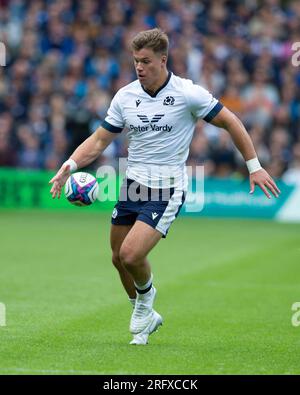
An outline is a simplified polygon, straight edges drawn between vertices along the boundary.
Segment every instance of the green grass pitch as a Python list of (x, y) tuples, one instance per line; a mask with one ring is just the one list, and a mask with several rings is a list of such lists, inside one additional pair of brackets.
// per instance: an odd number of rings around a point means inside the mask
[(131, 338), (128, 330), (131, 307), (122, 288), (116, 271), (111, 264), (109, 242), (110, 214), (96, 213), (81, 208), (73, 212), (0, 211), (1, 275), (0, 301), (6, 305), (6, 326), (0, 327), (0, 374), (300, 374), (300, 328), (292, 325), (292, 304), (300, 300), (300, 224), (282, 224), (265, 221), (192, 218), (179, 217), (172, 226), (168, 238), (160, 242), (150, 256), (158, 292), (155, 307), (164, 316), (164, 326), (151, 336), (148, 346), (129, 346)]

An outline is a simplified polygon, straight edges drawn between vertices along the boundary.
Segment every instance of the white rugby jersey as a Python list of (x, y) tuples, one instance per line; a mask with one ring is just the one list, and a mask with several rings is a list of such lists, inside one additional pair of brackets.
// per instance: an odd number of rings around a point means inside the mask
[(144, 90), (138, 79), (122, 88), (117, 92), (112, 101), (106, 117), (102, 124), (105, 129), (114, 133), (120, 133), (126, 127), (129, 142), (128, 151), (128, 164), (126, 176), (144, 185), (155, 188), (180, 187), (187, 188), (187, 178), (185, 168), (185, 163), (188, 157), (190, 145), (197, 120), (201, 118), (209, 122), (224, 107), (207, 90), (195, 84), (190, 80), (181, 78), (170, 72), (166, 81), (153, 95)]

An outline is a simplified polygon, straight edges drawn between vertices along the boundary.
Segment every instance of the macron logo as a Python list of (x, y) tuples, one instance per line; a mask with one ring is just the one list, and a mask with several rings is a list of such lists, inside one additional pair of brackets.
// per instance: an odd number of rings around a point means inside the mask
[(140, 105), (141, 101), (139, 98), (137, 101), (136, 99), (136, 107), (138, 107)]
[(155, 212), (153, 213), (152, 214), (152, 219), (155, 220), (157, 218), (159, 214)]

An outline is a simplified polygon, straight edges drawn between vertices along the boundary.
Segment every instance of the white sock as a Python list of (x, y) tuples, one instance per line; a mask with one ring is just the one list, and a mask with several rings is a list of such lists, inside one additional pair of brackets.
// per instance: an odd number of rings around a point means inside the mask
[(150, 278), (144, 285), (139, 285), (134, 282), (134, 284), (138, 294), (144, 294), (150, 291), (152, 287), (153, 276), (152, 272)]
[(135, 305), (136, 299), (134, 298), (128, 298), (130, 303), (131, 303), (134, 309)]

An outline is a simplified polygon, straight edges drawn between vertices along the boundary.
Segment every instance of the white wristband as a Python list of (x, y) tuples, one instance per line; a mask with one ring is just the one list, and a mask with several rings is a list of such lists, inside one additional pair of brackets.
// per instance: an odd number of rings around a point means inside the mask
[(247, 161), (246, 162), (247, 167), (250, 174), (251, 174), (261, 169), (262, 169), (262, 167), (257, 157), (256, 157), (252, 159)]
[(77, 170), (78, 168), (77, 164), (74, 160), (70, 158), (71, 159), (68, 159), (65, 163), (64, 161), (64, 165), (69, 165), (70, 167), (70, 172), (73, 172)]

